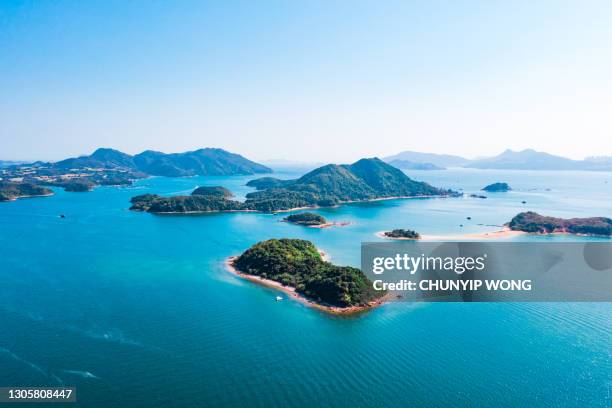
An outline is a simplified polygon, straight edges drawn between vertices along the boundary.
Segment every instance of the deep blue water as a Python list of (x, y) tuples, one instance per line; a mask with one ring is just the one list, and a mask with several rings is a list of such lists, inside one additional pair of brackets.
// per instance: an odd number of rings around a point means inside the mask
[[(559, 216), (612, 216), (612, 173), (508, 172), (473, 170), (410, 172), (413, 178), (473, 193), (493, 181), (508, 181), (515, 191), (488, 195), (486, 200), (468, 198), (397, 200), (345, 206), (317, 211), (333, 221), (351, 221), (349, 226), (321, 230), (304, 228), (279, 222), (283, 216), (245, 213), (186, 216), (159, 216), (128, 211), (130, 197), (147, 192), (166, 194), (188, 193), (198, 185), (224, 185), (241, 197), (251, 190), (243, 184), (252, 177), (153, 178), (139, 181), (134, 188), (101, 187), (90, 193), (67, 193), (0, 204), (0, 385), (77, 385), (80, 407), (296, 406), (351, 406), (612, 407), (612, 304), (414, 304), (392, 303), (357, 317), (331, 317), (294, 301), (274, 302), (275, 292), (241, 280), (225, 271), (222, 262), (260, 240), (276, 237), (307, 238), (330, 254), (334, 263), (359, 265), (360, 242), (377, 240), (374, 232), (403, 226), (427, 234), (453, 234), (496, 230), (519, 211), (528, 210)], [(300, 175), (290, 171), (280, 171), (282, 178)], [(521, 239), (550, 240), (569, 238), (531, 237)]]

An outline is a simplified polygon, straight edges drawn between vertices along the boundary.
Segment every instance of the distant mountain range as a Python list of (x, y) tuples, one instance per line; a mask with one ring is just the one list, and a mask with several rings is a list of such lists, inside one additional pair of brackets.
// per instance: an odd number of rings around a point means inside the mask
[(398, 160), (393, 160), (387, 162), (393, 166), (401, 169), (410, 170), (442, 170), (445, 168), (434, 164), (430, 162), (423, 162), (423, 163), (397, 159)]
[(98, 168), (109, 169), (123, 169), (141, 172), (149, 175), (175, 177), (182, 176), (207, 175), (246, 175), (273, 172), (270, 168), (247, 159), (240, 155), (215, 148), (207, 148), (181, 153), (173, 153), (169, 154), (148, 150), (134, 156), (109, 148), (99, 148), (93, 154), (64, 160), (52, 164), (53, 167), (60, 169)]
[(433, 170), (448, 167), (459, 167), (483, 169), (529, 170), (574, 170), (597, 171), (612, 171), (612, 157), (605, 156), (599, 157), (590, 157), (583, 160), (575, 160), (529, 149), (518, 151), (513, 151), (509, 149), (494, 157), (472, 160), (457, 156), (406, 151), (383, 159), (389, 163), (403, 169)]
[(26, 162), (20, 161), (12, 161), (0, 160), (0, 168), (5, 167), (6, 167), (17, 165), (23, 164)]
[(393, 162), (404, 161), (412, 163), (425, 164), (430, 164), (441, 168), (450, 167), (460, 167), (470, 162), (468, 159), (458, 156), (443, 154), (424, 153), (411, 151), (405, 151), (398, 154), (384, 158), (384, 161), (389, 163)]

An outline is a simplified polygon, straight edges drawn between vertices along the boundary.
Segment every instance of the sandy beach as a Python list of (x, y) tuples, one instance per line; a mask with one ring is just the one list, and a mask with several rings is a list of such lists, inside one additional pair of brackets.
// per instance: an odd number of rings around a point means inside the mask
[[(505, 227), (502, 230), (498, 231), (478, 233), (457, 234), (441, 235), (429, 235), (427, 234), (421, 235), (421, 241), (452, 241), (475, 240), (502, 239), (506, 239), (524, 235), (528, 233), (521, 231), (515, 231)], [(402, 238), (393, 238), (385, 236), (383, 230), (374, 234), (378, 237), (390, 240), (412, 240), (414, 239)]]
[(31, 195), (25, 195), (12, 197), (5, 201), (7, 201), (7, 202), (19, 200), (17, 199), (24, 199), (42, 197), (49, 197), (54, 195), (55, 193), (52, 192), (47, 194)]
[[(243, 273), (234, 267), (233, 263), (237, 257), (233, 256), (226, 259), (225, 264), (226, 270), (235, 275), (259, 285), (279, 290), (283, 292), (291, 298), (306, 305), (331, 314), (340, 315), (346, 315), (358, 313), (366, 311), (385, 303), (385, 298), (372, 302), (366, 306), (360, 306), (344, 307), (330, 306), (317, 303), (296, 292), (295, 288), (287, 286), (273, 280), (263, 278), (256, 276)], [(325, 260), (329, 257), (324, 252), (320, 251)]]
[(323, 229), (333, 227), (340, 227), (350, 225), (350, 222), (331, 222), (329, 223), (324, 223), (326, 224), (307, 226), (310, 228), (314, 228)]

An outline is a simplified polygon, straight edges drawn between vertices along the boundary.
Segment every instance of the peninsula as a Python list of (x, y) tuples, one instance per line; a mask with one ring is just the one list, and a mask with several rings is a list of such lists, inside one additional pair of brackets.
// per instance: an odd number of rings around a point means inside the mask
[(255, 244), (241, 255), (229, 260), (228, 266), (231, 271), (254, 282), (280, 289), (302, 301), (310, 305), (331, 313), (352, 313), (365, 310), (381, 304), (384, 293), (373, 289), (371, 281), (357, 268), (346, 266), (337, 266), (324, 260), (315, 246), (309, 241), (297, 239), (271, 239)]
[(44, 196), (48, 196), (53, 194), (52, 190), (43, 187), (28, 183), (17, 183), (0, 181), (0, 201), (12, 201), (20, 198), (24, 198)]

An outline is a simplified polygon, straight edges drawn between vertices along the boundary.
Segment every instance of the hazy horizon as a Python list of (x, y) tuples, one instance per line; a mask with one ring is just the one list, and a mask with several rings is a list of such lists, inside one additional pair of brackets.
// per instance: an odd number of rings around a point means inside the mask
[[(282, 165), (283, 164), (307, 165), (328, 163), (315, 158), (311, 160), (295, 160), (275, 157), (261, 159), (251, 157), (241, 152), (233, 151), (229, 152), (236, 153), (241, 155), (248, 159), (258, 162)], [(87, 156), (93, 153), (97, 148), (91, 151), (92, 152), (63, 157), (57, 160), (39, 159), (9, 159), (0, 157), (0, 161), (32, 162), (39, 161), (46, 161), (53, 162), (73, 157)], [(365, 154), (350, 160), (342, 161), (331, 161), (330, 163), (351, 163), (363, 158), (368, 158), (377, 157), (381, 159), (401, 153), (408, 152), (417, 152), (410, 150), (403, 150), (395, 153), (383, 155), (377, 155)], [(445, 155), (458, 156), (470, 160), (475, 160), (493, 157), (503, 153), (503, 150), (495, 154), (472, 157), (468, 157), (456, 154), (450, 153), (418, 152), (416, 153), (428, 153)], [(143, 151), (131, 152), (125, 151), (108, 146), (99, 146), (98, 148), (111, 148), (131, 155), (135, 155)], [(180, 153), (200, 149), (196, 148), (183, 151), (168, 151), (162, 153)], [(606, 155), (592, 155), (574, 160), (582, 160), (591, 157), (602, 157)], [(202, 148), (224, 148), (217, 146), (203, 146)], [(544, 151), (537, 151), (544, 153), (551, 153)], [(513, 149), (504, 149), (508, 151)], [(145, 149), (148, 150), (155, 150), (153, 149)]]
[(376, 2), (268, 2), (263, 4), (188, 1), (174, 2), (2, 2), (0, 8), (0, 160), (55, 161), (93, 152), (97, 147), (110, 147), (132, 154), (148, 149), (178, 153), (203, 147), (219, 147), (256, 161), (279, 160), (346, 163), (364, 157), (393, 155), (405, 150), (463, 156), (467, 158), (494, 156), (507, 149), (520, 150), (529, 148), (574, 159), (612, 154), (612, 3), (603, 1), (546, 1), (536, 2)]

